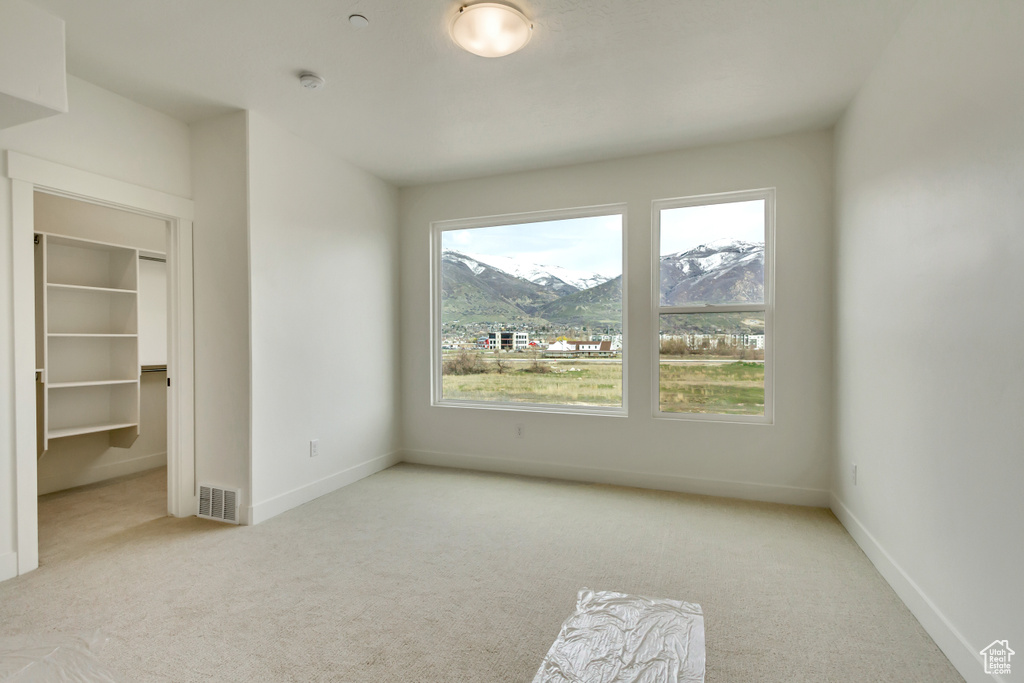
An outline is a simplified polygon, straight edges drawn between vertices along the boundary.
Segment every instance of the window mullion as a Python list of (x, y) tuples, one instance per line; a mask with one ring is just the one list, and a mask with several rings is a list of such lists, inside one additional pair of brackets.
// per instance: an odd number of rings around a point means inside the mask
[(659, 315), (697, 313), (763, 312), (767, 310), (766, 304), (745, 304), (733, 305), (685, 306), (660, 306), (658, 310)]

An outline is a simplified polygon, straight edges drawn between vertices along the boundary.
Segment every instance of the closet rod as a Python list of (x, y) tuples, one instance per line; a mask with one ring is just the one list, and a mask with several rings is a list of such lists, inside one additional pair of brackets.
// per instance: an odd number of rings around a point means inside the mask
[(152, 365), (148, 366), (141, 366), (141, 373), (154, 372), (166, 372), (168, 366), (164, 365)]
[(139, 258), (141, 260), (145, 260), (165, 263), (167, 262), (167, 258), (161, 258), (142, 255), (140, 253)]

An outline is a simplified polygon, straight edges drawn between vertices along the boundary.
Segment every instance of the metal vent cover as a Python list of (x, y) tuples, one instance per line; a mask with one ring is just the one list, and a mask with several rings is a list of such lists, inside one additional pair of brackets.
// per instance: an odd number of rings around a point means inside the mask
[(236, 489), (228, 489), (205, 484), (199, 484), (199, 506), (198, 517), (231, 523), (238, 524), (238, 510), (240, 498), (240, 491)]

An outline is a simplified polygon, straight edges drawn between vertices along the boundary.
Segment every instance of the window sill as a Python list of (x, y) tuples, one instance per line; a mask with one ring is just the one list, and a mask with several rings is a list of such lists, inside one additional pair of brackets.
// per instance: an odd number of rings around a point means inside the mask
[(700, 413), (671, 413), (658, 410), (654, 412), (654, 419), (674, 421), (729, 423), (736, 424), (771, 426), (775, 423), (773, 417), (765, 416)]
[(527, 412), (551, 414), (580, 415), (623, 418), (628, 416), (627, 409), (623, 407), (607, 407), (583, 405), (564, 405), (517, 403), (482, 402), (451, 399), (433, 400), (430, 406), (444, 408), (464, 408), (482, 410), (490, 410), (516, 412)]

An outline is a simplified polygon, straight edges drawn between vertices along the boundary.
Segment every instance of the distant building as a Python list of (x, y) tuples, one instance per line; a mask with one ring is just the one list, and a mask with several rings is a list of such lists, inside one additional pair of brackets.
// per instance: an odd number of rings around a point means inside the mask
[(761, 333), (759, 334), (743, 334), (729, 335), (728, 338), (731, 344), (742, 347), (763, 350), (764, 348), (765, 335)]
[(530, 346), (529, 333), (525, 332), (503, 331), (497, 332), (491, 332), (486, 335), (479, 338), (477, 343), (478, 347), (483, 348), (507, 351), (514, 351), (526, 348)]
[(583, 356), (592, 355), (596, 356), (607, 355), (613, 355), (612, 341), (581, 341), (559, 340), (548, 346), (547, 354), (552, 355), (562, 355)]
[(715, 349), (722, 345), (734, 346), (751, 349), (764, 350), (765, 346), (765, 337), (764, 333), (750, 334), (718, 334), (688, 333), (683, 335), (663, 334), (659, 337), (663, 340), (682, 340), (692, 349), (710, 348)]

